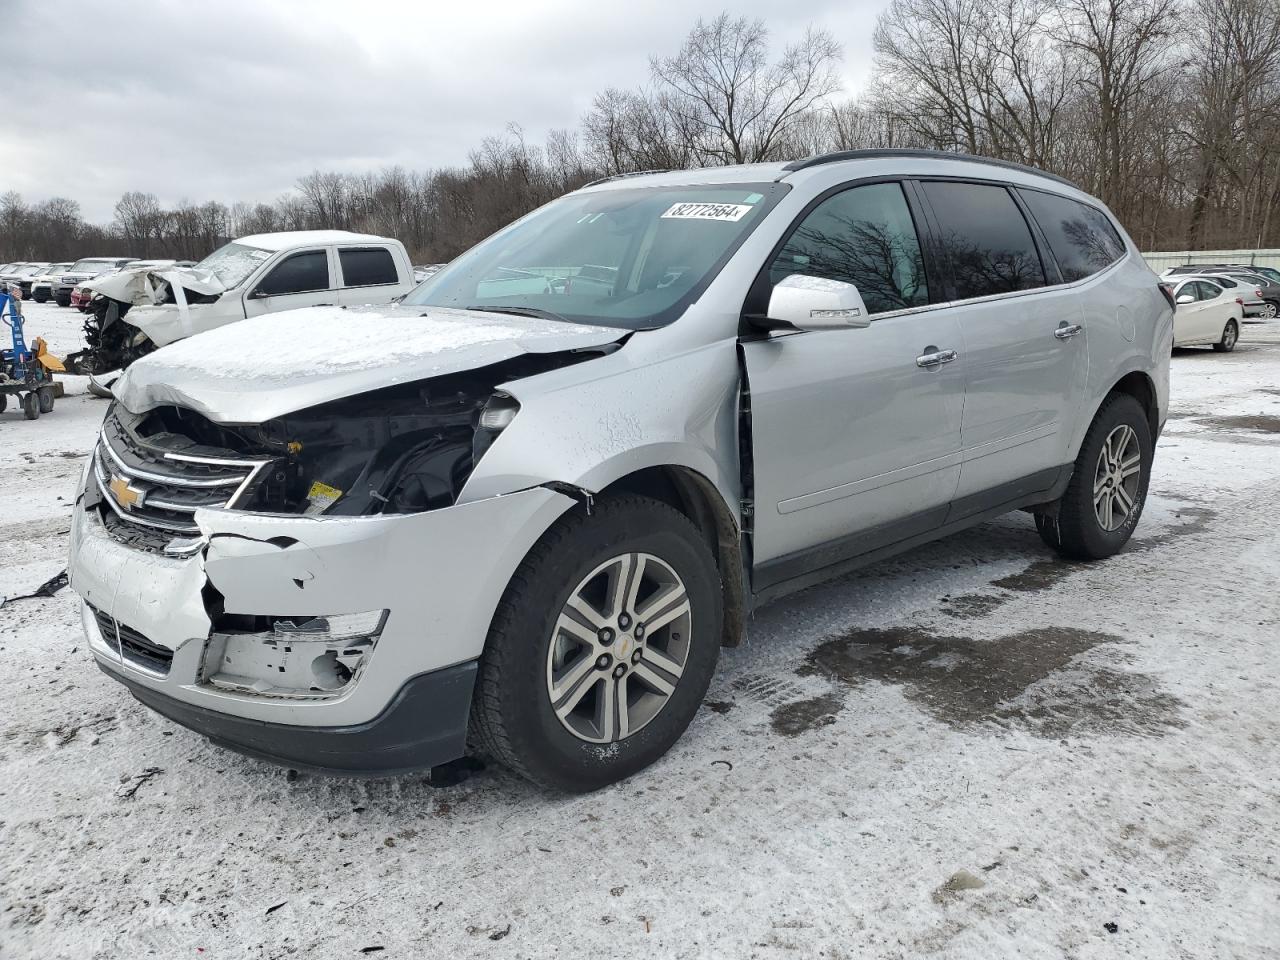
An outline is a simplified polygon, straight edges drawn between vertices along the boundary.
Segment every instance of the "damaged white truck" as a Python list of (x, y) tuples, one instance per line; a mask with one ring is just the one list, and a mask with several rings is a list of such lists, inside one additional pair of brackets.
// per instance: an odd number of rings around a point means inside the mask
[(87, 348), (67, 358), (72, 372), (95, 376), (106, 386), (135, 360), (166, 344), (246, 318), (316, 305), (387, 304), (416, 286), (412, 265), (403, 244), (393, 239), (338, 230), (277, 232), (243, 237), (223, 246), (193, 266), (128, 267), (84, 283), (94, 293), (84, 326)]
[(1028, 509), (1044, 542), (1071, 558), (1106, 558), (1125, 546), (1142, 512), (1156, 439), (1167, 417), (1173, 307), (1135, 247), (1101, 204), (1064, 181), (1016, 165), (911, 151), (861, 151), (785, 163), (654, 174), (595, 183), (533, 212), (461, 256), (392, 307), (325, 306), (254, 318), (176, 343), (139, 360), (123, 376), (76, 495), (69, 570), (92, 654), (102, 669), (156, 711), (240, 752), (290, 765), (351, 774), (397, 774), (457, 759), (471, 744), (542, 785), (589, 790), (633, 774), (668, 751), (698, 713), (722, 645), (738, 644), (754, 605), (1011, 510)]

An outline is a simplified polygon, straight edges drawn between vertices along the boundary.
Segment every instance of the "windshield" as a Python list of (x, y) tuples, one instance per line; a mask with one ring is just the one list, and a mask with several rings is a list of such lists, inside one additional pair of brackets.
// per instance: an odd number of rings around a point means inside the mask
[(788, 188), (784, 184), (764, 183), (621, 189), (568, 195), (538, 210), (471, 249), (406, 296), (404, 304), (502, 310), (631, 329), (651, 328), (673, 322), (716, 275), (728, 258)]
[(97, 274), (114, 267), (116, 261), (101, 259), (84, 259), (76, 262), (68, 272), (72, 273)]
[(221, 247), (199, 262), (192, 269), (210, 272), (228, 289), (236, 287), (248, 277), (259, 265), (272, 256), (272, 251), (233, 242)]

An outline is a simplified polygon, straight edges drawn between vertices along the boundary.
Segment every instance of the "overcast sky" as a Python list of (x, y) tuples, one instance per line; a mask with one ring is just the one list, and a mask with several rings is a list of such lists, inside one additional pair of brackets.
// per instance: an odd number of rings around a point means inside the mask
[[(5, 37), (2, 67), (5, 122), (0, 127), (0, 192), (14, 188), (30, 203), (60, 194), (77, 200), (90, 221), (110, 221), (116, 199), (127, 189), (154, 192), (162, 203), (275, 199), (311, 169), (361, 171), (396, 164), (418, 169), (460, 164), (481, 138), (518, 122), (537, 144), (552, 127), (575, 127), (596, 93), (607, 86), (632, 87), (647, 81), (649, 54), (673, 54), (698, 16), (714, 17), (725, 5), (694, 0), (644, 0), (640, 2), (395, 2), (391, 0), (118, 0), (96, 3), (0, 0), (0, 25)], [(743, 0), (732, 11), (765, 18), (778, 48), (813, 23), (828, 29), (844, 47), (845, 89), (854, 93), (869, 77), (871, 27), (885, 0), (813, 0), (805, 5)]]

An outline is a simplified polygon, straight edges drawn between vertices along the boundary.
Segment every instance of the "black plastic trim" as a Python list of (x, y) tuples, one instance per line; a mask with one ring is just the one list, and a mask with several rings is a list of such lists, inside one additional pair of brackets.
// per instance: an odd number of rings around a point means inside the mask
[(860, 568), (1021, 508), (1049, 502), (1060, 497), (1069, 483), (1073, 464), (1045, 470), (938, 507), (759, 564), (755, 568), (753, 606), (759, 606), (785, 595), (852, 572)]
[(363, 724), (348, 726), (304, 726), (267, 722), (237, 716), (176, 700), (99, 662), (100, 669), (126, 686), (137, 700), (166, 717), (201, 734), (220, 745), (249, 756), (294, 768), (339, 776), (393, 776), (427, 769), (464, 756), (470, 704), (479, 662), (471, 661), (410, 678), (379, 716)]

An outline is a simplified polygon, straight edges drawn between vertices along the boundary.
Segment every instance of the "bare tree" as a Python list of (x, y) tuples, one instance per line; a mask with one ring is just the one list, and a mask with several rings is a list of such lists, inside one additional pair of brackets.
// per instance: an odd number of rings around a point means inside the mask
[(675, 57), (650, 59), (655, 84), (671, 95), (666, 104), (682, 129), (693, 132), (692, 151), (704, 161), (715, 163), (745, 163), (771, 159), (797, 120), (829, 98), (840, 87), (835, 67), (841, 56), (840, 47), (827, 31), (809, 28), (800, 42), (787, 47), (779, 61), (769, 63), (768, 32), (763, 21), (721, 14), (709, 23), (699, 19)]

